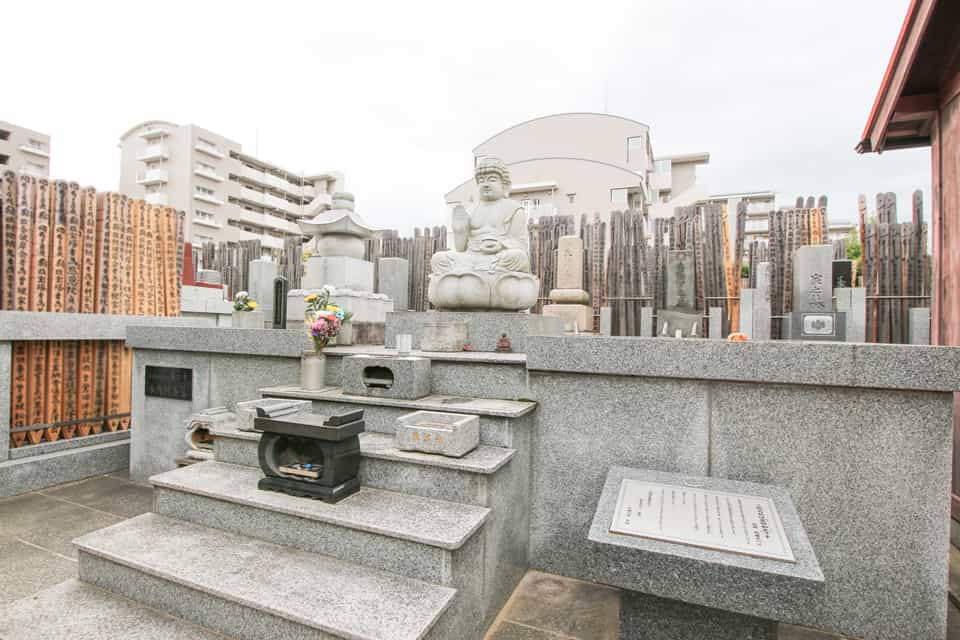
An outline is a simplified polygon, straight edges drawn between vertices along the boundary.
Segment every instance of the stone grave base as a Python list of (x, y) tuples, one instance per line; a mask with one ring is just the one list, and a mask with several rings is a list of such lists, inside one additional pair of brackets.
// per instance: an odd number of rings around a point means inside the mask
[(593, 317), (592, 308), (588, 306), (580, 304), (552, 304), (543, 306), (543, 315), (558, 318), (562, 320), (564, 324), (564, 330), (568, 332), (593, 332)]
[(621, 594), (620, 640), (700, 640), (708, 638), (712, 640), (777, 640), (777, 622), (717, 609), (709, 608), (631, 591), (623, 590)]
[[(682, 338), (695, 337), (704, 338), (702, 326), (702, 318), (700, 314), (692, 312), (675, 311), (663, 309), (658, 311), (656, 337), (676, 337), (676, 331), (680, 330)], [(694, 327), (697, 327), (694, 334)]]
[(319, 289), (325, 284), (332, 284), (340, 288), (364, 291), (372, 291), (374, 287), (374, 264), (365, 260), (343, 256), (310, 256), (307, 260), (301, 285), (305, 289)]
[(494, 352), (502, 334), (506, 334), (511, 343), (512, 351), (519, 353), (525, 352), (527, 337), (535, 335), (548, 336), (559, 336), (563, 334), (563, 321), (558, 318), (532, 314), (513, 312), (440, 312), (436, 311), (424, 312), (400, 311), (386, 314), (385, 343), (386, 348), (396, 348), (396, 335), (401, 334), (412, 334), (412, 347), (419, 350), (423, 324), (427, 322), (452, 322), (456, 321), (468, 323), (468, 342), (474, 351)]

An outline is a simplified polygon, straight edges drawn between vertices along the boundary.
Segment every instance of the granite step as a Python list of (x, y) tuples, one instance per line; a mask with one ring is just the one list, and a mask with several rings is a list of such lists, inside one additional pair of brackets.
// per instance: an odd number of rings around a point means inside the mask
[(118, 595), (77, 580), (69, 580), (0, 608), (0, 638), (14, 640), (48, 640), (52, 638), (69, 638), (73, 640), (100, 640), (107, 638), (118, 640), (225, 640), (225, 636), (203, 628), (185, 620), (170, 616)]
[(155, 512), (188, 521), (343, 559), (347, 561), (439, 584), (451, 584), (451, 562), (484, 525), (491, 511), (486, 508), (365, 487), (355, 494), (335, 504), (259, 490), (256, 485), (263, 474), (258, 468), (208, 461), (157, 475), (150, 479), (155, 489)]
[[(440, 455), (398, 450), (395, 436), (376, 432), (367, 432), (359, 435), (362, 457), (360, 472), (361, 483), (365, 486), (454, 502), (487, 506), (487, 477), (496, 473), (511, 461), (516, 453), (513, 449), (483, 445), (461, 458), (452, 458)], [(215, 431), (214, 449), (215, 459), (220, 462), (259, 468), (258, 455), (260, 433), (228, 428)]]
[(80, 580), (241, 640), (289, 638), (372, 640), (418, 640), (426, 637), (453, 601), (456, 590), (347, 563), (341, 560), (154, 514), (146, 514), (86, 535), (75, 541), (80, 555)]
[(304, 390), (296, 386), (287, 385), (260, 389), (261, 394), (266, 397), (305, 399), (312, 400), (314, 411), (318, 413), (337, 413), (362, 408), (365, 413), (366, 431), (371, 432), (394, 434), (397, 417), (420, 410), (479, 415), (480, 419), (480, 443), (494, 446), (516, 448), (515, 441), (526, 436), (517, 434), (517, 430), (530, 431), (530, 416), (536, 408), (536, 402), (525, 400), (504, 400), (489, 398), (434, 394), (415, 400), (376, 398), (346, 394), (339, 388), (332, 387), (317, 391)]

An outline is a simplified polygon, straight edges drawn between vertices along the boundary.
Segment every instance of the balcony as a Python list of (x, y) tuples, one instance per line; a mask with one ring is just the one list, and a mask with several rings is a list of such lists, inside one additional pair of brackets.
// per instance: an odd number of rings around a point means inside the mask
[(218, 159), (222, 159), (226, 156), (218, 147), (200, 142), (196, 142), (193, 148), (197, 151)]
[(302, 207), (292, 203), (285, 199), (277, 197), (271, 194), (266, 194), (266, 198), (265, 202), (267, 206), (280, 210), (293, 215), (300, 215)]
[(165, 136), (168, 132), (164, 129), (156, 127), (151, 127), (146, 129), (139, 134), (140, 137), (147, 140), (152, 139), (159, 138)]
[(311, 197), (313, 188), (311, 186), (294, 184), (285, 179), (244, 165), (241, 169), (241, 176), (258, 184), (273, 187), (297, 197)]
[(32, 163), (29, 163), (22, 166), (19, 170), (19, 173), (35, 177), (45, 177), (48, 175), (46, 170)]
[(672, 173), (652, 173), (649, 177), (649, 183), (651, 190), (667, 190), (671, 189), (672, 183)]
[(148, 145), (144, 150), (137, 158), (138, 160), (143, 161), (165, 160), (169, 159), (169, 150), (165, 144), (154, 144), (152, 145)]
[(237, 212), (239, 220), (253, 224), (260, 227), (269, 228), (290, 234), (303, 235), (299, 226), (292, 222), (264, 213), (255, 212), (240, 208)]
[(224, 177), (219, 175), (214, 171), (198, 167), (194, 169), (193, 173), (198, 176), (218, 182), (224, 182)]
[(223, 205), (224, 201), (220, 200), (214, 195), (198, 192), (193, 192), (193, 198), (197, 200), (211, 204), (218, 205)]
[(149, 204), (159, 206), (166, 206), (168, 203), (168, 198), (167, 194), (163, 193), (149, 193), (145, 195), (145, 201)]
[(148, 169), (148, 170), (138, 173), (137, 179), (137, 183), (143, 185), (149, 185), (160, 184), (168, 182), (168, 173), (166, 169)]
[(223, 225), (217, 222), (214, 218), (206, 217), (195, 216), (192, 220), (194, 225), (195, 224), (217, 229), (221, 229)]
[(41, 146), (29, 144), (22, 144), (18, 147), (20, 151), (41, 157), (45, 158), (49, 158), (49, 150)]

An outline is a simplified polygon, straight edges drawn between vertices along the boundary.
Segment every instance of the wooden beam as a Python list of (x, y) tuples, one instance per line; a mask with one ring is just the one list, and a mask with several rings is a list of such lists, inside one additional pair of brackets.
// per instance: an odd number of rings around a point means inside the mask
[(892, 121), (898, 119), (915, 119), (919, 117), (924, 117), (936, 112), (939, 106), (939, 96), (935, 93), (927, 93), (900, 97), (896, 104), (892, 117)]

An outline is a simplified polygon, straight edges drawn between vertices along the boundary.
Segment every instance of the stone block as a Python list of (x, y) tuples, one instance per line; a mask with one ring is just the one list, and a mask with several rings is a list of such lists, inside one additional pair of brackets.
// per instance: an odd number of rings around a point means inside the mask
[[(584, 255), (583, 240), (577, 236), (563, 236), (558, 240), (556, 285), (558, 289), (581, 290), (583, 286), (583, 275)], [(562, 302), (557, 300), (553, 301)]]
[(373, 263), (353, 257), (341, 256), (312, 256), (307, 259), (301, 285), (303, 289), (319, 289), (326, 285), (330, 285), (338, 289), (349, 289), (364, 292), (374, 292), (374, 267)]
[(463, 351), (463, 347), (468, 341), (469, 326), (467, 322), (459, 321), (429, 321), (423, 323), (420, 347), (421, 351), (436, 352), (456, 352)]
[[(267, 398), (236, 402), (234, 412), (237, 417), (237, 430), (254, 432), (254, 421), (257, 416), (257, 409), (262, 408), (269, 411), (271, 415), (295, 415), (312, 412), (312, 402), (304, 400)], [(214, 431), (219, 432), (219, 428)]]
[(264, 329), (265, 316), (263, 312), (258, 309), (253, 311), (233, 311), (231, 318), (231, 327), (237, 329)]
[[(811, 599), (822, 594), (825, 580), (814, 551), (788, 492), (772, 485), (616, 466), (609, 469), (596, 509), (588, 537), (597, 550), (597, 566), (602, 567), (604, 582), (623, 589), (765, 619), (792, 619), (802, 614)], [(692, 505), (691, 495), (681, 497), (686, 486), (689, 490), (734, 494), (727, 504), (715, 503), (720, 516), (700, 519), (698, 525), (725, 527), (727, 508), (736, 509), (741, 496), (755, 496), (772, 502), (783, 528), (778, 528), (771, 513), (766, 516), (774, 541), (784, 534), (795, 562), (767, 558), (631, 535), (611, 531), (624, 479), (676, 487), (678, 501), (685, 499)], [(750, 528), (751, 513), (731, 517), (735, 527)], [(735, 530), (740, 537), (753, 532)], [(631, 571), (630, 567), (644, 567), (642, 572)], [(662, 500), (670, 501), (668, 489)], [(678, 575), (687, 576), (686, 580), (677, 580)], [(714, 504), (707, 498), (712, 513)], [(662, 497), (653, 496), (654, 503)]]
[[(352, 320), (355, 324), (361, 322), (384, 323), (387, 313), (394, 311), (393, 301), (383, 294), (372, 293), (347, 289), (338, 289), (330, 297), (331, 302), (340, 306), (345, 310), (353, 314)], [(305, 297), (311, 293), (318, 293), (320, 289), (298, 289), (287, 292), (287, 314), (288, 326), (292, 328), (303, 322), (306, 308)]]
[(421, 338), (423, 334), (423, 325), (428, 322), (462, 321), (468, 323), (468, 341), (475, 352), (494, 352), (502, 334), (506, 334), (510, 340), (514, 353), (524, 353), (527, 336), (540, 335), (560, 336), (563, 332), (563, 324), (561, 320), (541, 315), (509, 312), (432, 312), (396, 312), (387, 314), (385, 344), (387, 348), (395, 348), (396, 335), (405, 333), (413, 335), (413, 349), (421, 349)]
[(588, 293), (580, 289), (553, 289), (550, 293), (550, 300), (555, 304), (588, 304), (590, 299)]
[(866, 341), (866, 288), (835, 288), (834, 293), (836, 300), (836, 310), (845, 314), (845, 338), (847, 342), (857, 342), (862, 343)]
[(410, 399), (417, 399), (430, 395), (431, 374), (431, 361), (427, 358), (409, 356), (399, 357), (387, 356), (357, 355), (343, 358), (341, 362), (342, 391), (347, 394), (375, 397)]
[(219, 271), (203, 269), (198, 269), (196, 279), (197, 282), (202, 282), (206, 284), (222, 284), (222, 279)]
[(930, 345), (930, 308), (909, 308), (908, 325), (909, 337), (908, 344), (919, 345)]
[(396, 430), (398, 446), (401, 450), (419, 451), (453, 457), (462, 457), (477, 447), (479, 443), (479, 416), (427, 411), (419, 411), (398, 417)]
[(403, 311), (408, 310), (409, 261), (403, 258), (389, 257), (380, 259), (378, 263), (378, 283), (377, 292), (387, 296), (394, 302), (394, 310)]
[(753, 334), (749, 337), (754, 341), (771, 339), (771, 266), (769, 262), (760, 262), (755, 266), (756, 272), (756, 285), (755, 289), (752, 321), (753, 327)]
[(612, 334), (612, 309), (609, 307), (600, 307), (600, 334), (609, 338)]
[(641, 337), (654, 337), (654, 333), (653, 308), (650, 306), (641, 307), (641, 328), (640, 333)]
[(708, 338), (715, 340), (720, 340), (725, 339), (724, 316), (724, 307), (710, 307), (709, 312), (709, 325)]
[(130, 451), (130, 442), (125, 439), (106, 443), (60, 450), (51, 453), (8, 460), (0, 463), (0, 498), (46, 488), (55, 485), (126, 469), (129, 463)]
[(657, 336), (663, 338), (664, 337), (675, 338), (680, 331), (680, 338), (699, 337), (703, 337), (702, 324), (702, 316), (698, 313), (692, 313), (674, 310), (662, 309), (658, 311), (658, 327)]
[(564, 324), (564, 330), (568, 332), (593, 332), (593, 312), (592, 307), (580, 304), (552, 304), (544, 306), (542, 312), (544, 316), (555, 317), (561, 319)]
[(740, 292), (739, 327), (739, 332), (746, 336), (748, 340), (753, 340), (754, 334), (754, 329), (753, 324), (754, 320), (755, 298), (755, 290), (751, 288), (743, 288)]

